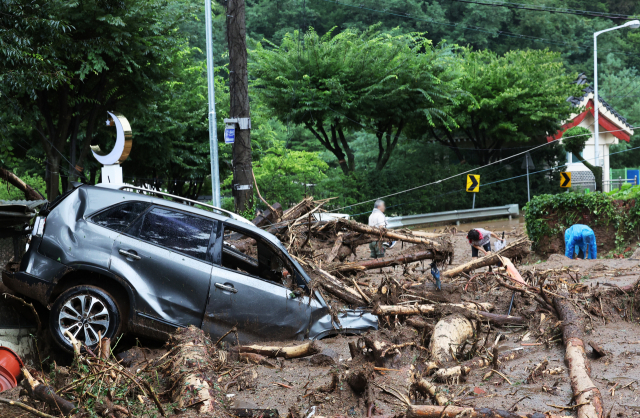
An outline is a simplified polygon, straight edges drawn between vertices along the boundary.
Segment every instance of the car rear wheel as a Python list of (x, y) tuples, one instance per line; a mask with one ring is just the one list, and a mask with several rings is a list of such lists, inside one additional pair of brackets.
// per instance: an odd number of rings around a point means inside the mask
[(66, 334), (67, 331), (82, 343), (91, 348), (96, 346), (100, 338), (112, 338), (118, 335), (122, 329), (122, 310), (118, 305), (115, 299), (106, 291), (97, 287), (85, 285), (71, 287), (60, 295), (53, 304), (50, 316), (50, 328), (53, 338), (60, 347), (69, 352), (74, 351), (69, 338)]

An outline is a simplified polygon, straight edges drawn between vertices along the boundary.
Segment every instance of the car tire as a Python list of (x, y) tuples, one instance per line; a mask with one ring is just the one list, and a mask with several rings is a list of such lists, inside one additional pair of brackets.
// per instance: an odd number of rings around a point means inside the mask
[(122, 332), (123, 325), (122, 316), (123, 311), (114, 298), (106, 291), (98, 287), (86, 285), (81, 285), (70, 288), (57, 297), (52, 306), (49, 321), (50, 330), (54, 341), (65, 351), (72, 353), (73, 347), (69, 339), (64, 334), (65, 330), (69, 331), (76, 339), (91, 348), (95, 347), (98, 342), (98, 335), (104, 338), (114, 338)]

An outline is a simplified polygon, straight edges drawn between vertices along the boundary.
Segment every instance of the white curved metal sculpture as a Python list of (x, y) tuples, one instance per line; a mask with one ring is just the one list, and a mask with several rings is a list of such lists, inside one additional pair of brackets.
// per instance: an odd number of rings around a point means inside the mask
[(130, 125), (127, 119), (121, 114), (117, 112), (106, 112), (110, 115), (107, 121), (107, 126), (115, 126), (117, 134), (115, 146), (111, 152), (107, 153), (103, 152), (99, 145), (92, 145), (91, 148), (93, 154), (97, 161), (104, 165), (120, 164), (128, 158), (132, 145), (132, 133)]

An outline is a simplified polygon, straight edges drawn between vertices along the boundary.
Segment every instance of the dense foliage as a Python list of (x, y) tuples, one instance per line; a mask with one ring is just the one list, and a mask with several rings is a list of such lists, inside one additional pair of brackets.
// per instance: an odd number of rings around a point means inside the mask
[(382, 170), (388, 162), (404, 131), (410, 131), (423, 124), (432, 125), (436, 123), (449, 127), (454, 124), (453, 118), (444, 110), (456, 104), (466, 94), (458, 88), (461, 75), (459, 58), (448, 47), (435, 47), (421, 34), (399, 34), (397, 29), (383, 34), (374, 26), (362, 32), (349, 29), (337, 34), (330, 32), (322, 36), (310, 29), (301, 39), (297, 32), (285, 35), (279, 47), (269, 48), (259, 43), (253, 51), (250, 72), (255, 78), (253, 86), (259, 98), (280, 121), (304, 125), (322, 145), (333, 154), (345, 175), (356, 170), (356, 157), (350, 145), (353, 133), (367, 126), (376, 133), (378, 152), (376, 170)]
[[(370, 212), (370, 205), (347, 205), (433, 182), (530, 149), (535, 166), (530, 177), (531, 195), (559, 193), (556, 164), (564, 162), (564, 150), (556, 145), (534, 148), (571, 113), (565, 97), (580, 94), (570, 82), (578, 72), (593, 73), (591, 32), (619, 24), (619, 20), (576, 14), (563, 14), (443, 0), (314, 0), (247, 0), (247, 34), (253, 51), (250, 60), (253, 156), (255, 177), (263, 196), (286, 206), (306, 194), (333, 198), (333, 208), (353, 214)], [(103, 124), (107, 109), (125, 113), (132, 125), (135, 143), (129, 160), (123, 164), (126, 181), (192, 197), (211, 194), (204, 52), (204, 12), (200, 0), (89, 0), (81, 2), (30, 0), (0, 0), (0, 162), (52, 198), (74, 180), (95, 183), (99, 178), (99, 166), (89, 154), (89, 145), (110, 146), (114, 133)], [(599, 37), (601, 95), (634, 125), (640, 125), (640, 109), (637, 105), (640, 31), (620, 30)], [(476, 197), (477, 207), (527, 202), (526, 178), (522, 155), (481, 170), (481, 192)], [(464, 176), (387, 199), (392, 213), (405, 214), (471, 207), (471, 194), (463, 192)], [(219, 139), (229, 105), (224, 1), (214, 2), (214, 59), (216, 63), (216, 95)], [(631, 14), (640, 13), (638, 2), (594, 0), (550, 0), (546, 6)], [(220, 143), (219, 148), (223, 194), (229, 199), (230, 146)], [(636, 164), (640, 149), (612, 156), (612, 167)], [(640, 146), (634, 136), (629, 144), (619, 144), (618, 151)]]
[(462, 97), (449, 111), (455, 119), (457, 129), (450, 129), (449, 125), (439, 126), (437, 130), (427, 127), (435, 139), (444, 144), (452, 146), (458, 153), (458, 157), (462, 160), (458, 145), (454, 140), (462, 138), (471, 142), (477, 153), (476, 163), (486, 164), (495, 158), (502, 147), (508, 144), (525, 143), (545, 138), (549, 132), (556, 132), (575, 110), (566, 101), (567, 96), (580, 96), (580, 87), (571, 83), (575, 78), (575, 74), (569, 74), (560, 59), (560, 54), (547, 51), (525, 50), (510, 51), (501, 56), (492, 51), (467, 51), (463, 61), (464, 73), (460, 87), (469, 94)]
[[(593, 228), (597, 226), (610, 227), (615, 231), (615, 239), (616, 247), (619, 251), (626, 246), (629, 239), (637, 240), (640, 236), (640, 206), (635, 203), (636, 193), (626, 193), (622, 192), (605, 194), (601, 193), (562, 193), (554, 195), (544, 194), (535, 196), (525, 207), (525, 217), (527, 234), (533, 243), (534, 247), (546, 244), (550, 238), (557, 234), (563, 236), (566, 229), (577, 223), (587, 224)], [(619, 198), (635, 199), (625, 204), (617, 204)], [(591, 221), (585, 221), (585, 216)], [(626, 186), (625, 191), (630, 190)]]

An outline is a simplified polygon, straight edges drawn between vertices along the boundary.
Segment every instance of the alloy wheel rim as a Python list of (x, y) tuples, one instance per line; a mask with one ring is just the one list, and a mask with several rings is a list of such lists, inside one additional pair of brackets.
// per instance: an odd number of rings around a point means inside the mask
[(91, 295), (78, 295), (72, 297), (63, 305), (59, 315), (58, 323), (61, 334), (70, 342), (70, 338), (66, 334), (67, 331), (75, 338), (88, 346), (92, 346), (98, 343), (100, 336), (104, 337), (109, 328), (110, 320), (109, 313), (103, 301)]

